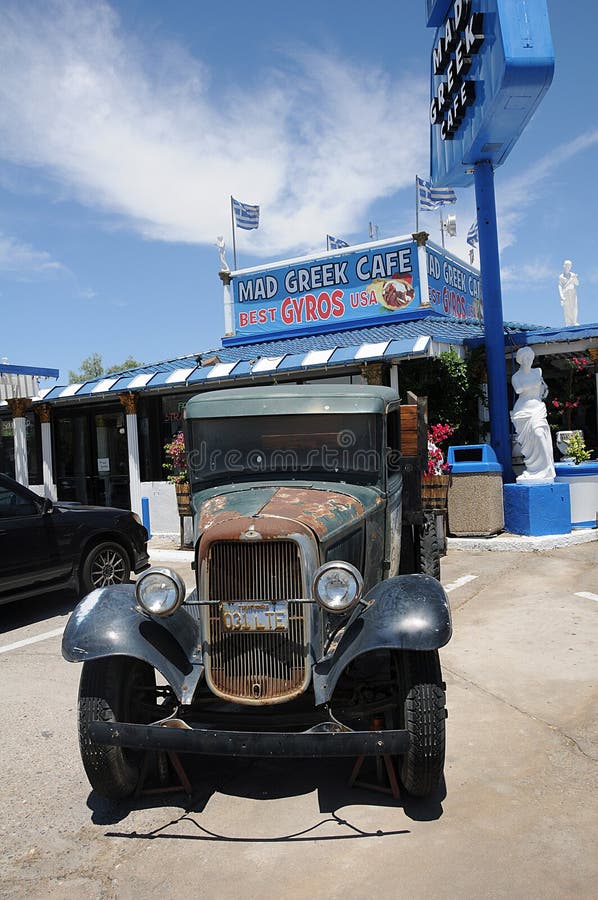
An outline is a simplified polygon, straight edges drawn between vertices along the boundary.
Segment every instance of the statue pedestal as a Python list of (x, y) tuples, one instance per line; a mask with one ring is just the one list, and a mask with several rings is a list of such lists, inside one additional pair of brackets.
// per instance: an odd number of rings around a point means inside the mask
[(515, 534), (541, 536), (541, 535), (566, 534), (571, 532), (571, 512), (569, 488), (568, 484), (548, 483), (546, 484), (508, 484), (504, 486), (504, 500), (505, 530)]

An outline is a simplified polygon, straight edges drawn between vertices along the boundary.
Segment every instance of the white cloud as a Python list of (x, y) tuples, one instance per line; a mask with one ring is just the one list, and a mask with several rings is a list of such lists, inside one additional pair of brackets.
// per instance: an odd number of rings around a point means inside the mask
[(257, 87), (222, 88), (201, 63), (171, 45), (144, 47), (122, 31), (116, 13), (104, 2), (56, 0), (35, 9), (9, 4), (0, 15), (0, 151), (10, 163), (40, 168), (81, 202), (117, 217), (119, 222), (152, 239), (212, 244), (217, 234), (230, 231), (229, 195), (261, 206), (261, 229), (238, 237), (264, 256), (320, 245), (326, 232), (349, 235), (362, 224), (368, 204), (411, 184), (417, 167), (422, 168), (427, 146), (427, 80), (391, 79), (388, 75), (304, 50), (282, 59), (279, 68), (258, 74)]
[(25, 243), (21, 242), (13, 237), (0, 233), (0, 272), (10, 273), (17, 277), (25, 278), (34, 277), (44, 277), (66, 271), (60, 263), (53, 259), (49, 253), (37, 250)]
[(516, 243), (518, 227), (525, 217), (525, 211), (537, 201), (545, 187), (545, 181), (563, 165), (579, 154), (598, 145), (598, 129), (592, 129), (564, 143), (551, 150), (518, 175), (508, 178), (500, 184), (500, 189), (497, 193), (497, 204), (500, 226), (501, 249), (504, 249)]
[[(527, 213), (545, 194), (545, 181), (556, 174), (558, 169), (579, 154), (598, 145), (598, 128), (579, 135), (573, 139), (554, 148), (516, 176), (507, 177), (497, 185), (496, 194), (499, 245), (502, 252), (520, 241)], [(464, 259), (469, 260), (469, 246), (466, 242), (467, 230), (476, 217), (475, 194), (472, 190), (459, 192), (457, 209), (458, 235), (457, 239), (447, 239), (447, 249)], [(545, 282), (558, 276), (545, 260), (536, 260), (518, 269), (508, 266), (501, 267), (502, 281), (512, 286), (524, 282), (524, 272), (533, 283)], [(423, 227), (437, 227), (438, 213), (430, 213), (423, 221)], [(443, 213), (445, 218), (452, 211), (452, 207), (446, 207)], [(439, 236), (432, 232), (432, 240), (439, 241)], [(476, 260), (475, 265), (479, 265), (479, 256), (476, 247)]]
[(548, 282), (554, 282), (558, 276), (558, 271), (555, 275), (554, 265), (545, 260), (534, 260), (521, 265), (513, 266), (509, 265), (501, 267), (501, 279), (503, 286), (509, 287), (514, 286), (527, 290), (544, 289)]

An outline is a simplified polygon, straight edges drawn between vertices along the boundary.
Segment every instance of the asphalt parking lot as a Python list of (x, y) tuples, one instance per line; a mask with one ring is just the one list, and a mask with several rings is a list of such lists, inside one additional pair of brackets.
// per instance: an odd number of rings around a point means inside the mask
[[(449, 706), (446, 786), (428, 802), (394, 801), (385, 795), (346, 787), (352, 761), (232, 761), (196, 759), (190, 772), (195, 790), (191, 802), (182, 794), (145, 797), (128, 805), (112, 806), (91, 793), (79, 760), (76, 733), (76, 698), (80, 668), (60, 659), (60, 635), (75, 599), (66, 592), (0, 609), (0, 668), (3, 720), (0, 736), (0, 847), (0, 896), (9, 897), (162, 898), (196, 896), (210, 898), (393, 898), (403, 896), (422, 898), (596, 898), (598, 866), (594, 837), (598, 831), (596, 670), (598, 627), (598, 542), (539, 553), (450, 551), (443, 563), (442, 579), (451, 597), (455, 635), (442, 654)], [(187, 562), (177, 567), (190, 585), (193, 576)]]

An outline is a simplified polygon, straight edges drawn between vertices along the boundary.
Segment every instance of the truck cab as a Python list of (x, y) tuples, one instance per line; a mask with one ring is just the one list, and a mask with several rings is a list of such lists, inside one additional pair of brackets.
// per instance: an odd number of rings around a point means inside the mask
[[(419, 456), (403, 452), (400, 397), (390, 387), (323, 385), (257, 387), (206, 392), (191, 399), (186, 408), (186, 445), (194, 524), (195, 590), (187, 597), (174, 571), (150, 569), (133, 584), (94, 591), (74, 613), (64, 634), (63, 653), (69, 661), (83, 661), (79, 722), (83, 761), (92, 786), (107, 796), (122, 797), (134, 791), (139, 772), (135, 754), (142, 748), (228, 755), (267, 756), (395, 756), (404, 789), (419, 797), (435, 791), (443, 775), (445, 698), (438, 651), (451, 637), (450, 608), (439, 580), (421, 572), (421, 558), (414, 550), (422, 521)], [(94, 715), (94, 698), (100, 690), (108, 718)], [(156, 672), (166, 684), (148, 697), (147, 685), (156, 684)], [(115, 647), (114, 617), (120, 620)]]

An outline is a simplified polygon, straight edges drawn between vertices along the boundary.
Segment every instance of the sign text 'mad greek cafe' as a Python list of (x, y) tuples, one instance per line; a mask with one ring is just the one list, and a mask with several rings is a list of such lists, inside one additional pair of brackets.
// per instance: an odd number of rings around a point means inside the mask
[(481, 296), (478, 272), (436, 245), (419, 246), (412, 236), (388, 239), (319, 254), (230, 273), (234, 313), (234, 340), (261, 339), (343, 329), (390, 322), (404, 318), (413, 318), (433, 312), (462, 318), (481, 318)]

